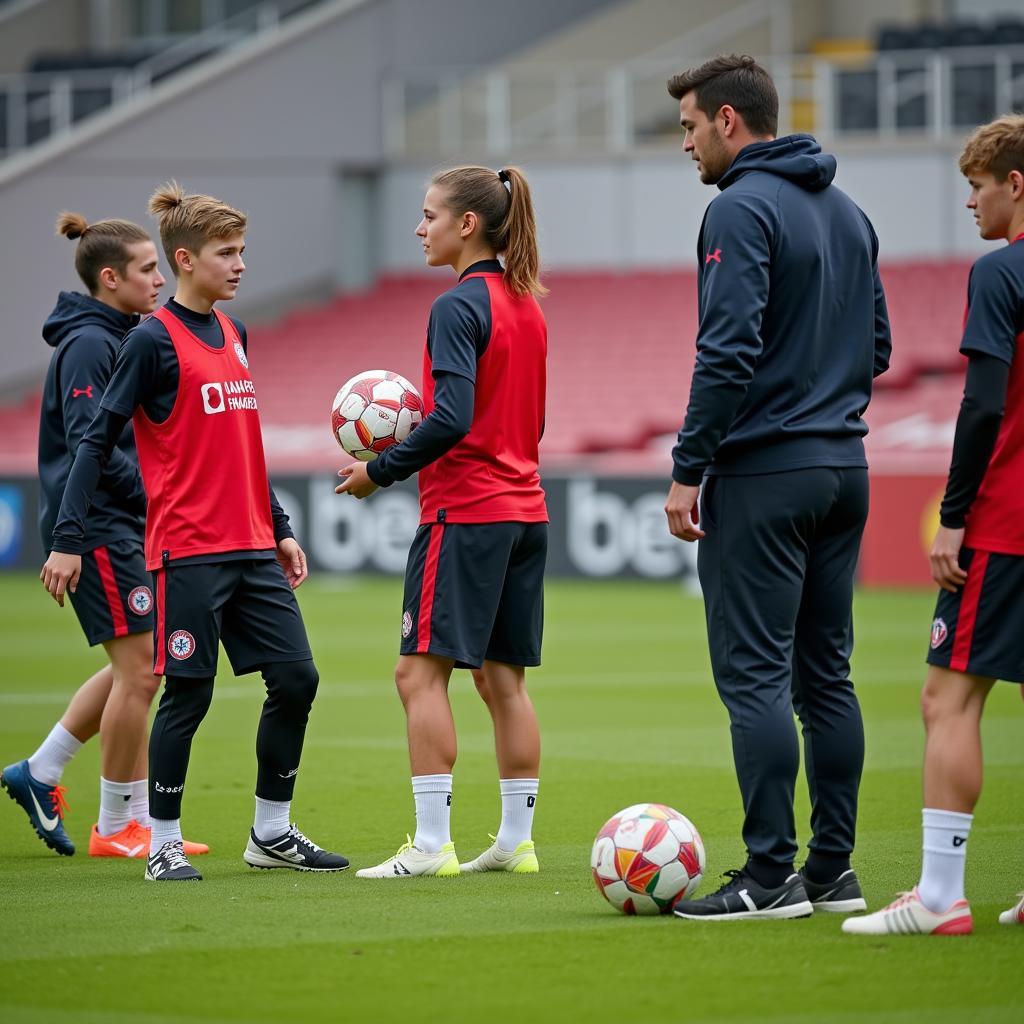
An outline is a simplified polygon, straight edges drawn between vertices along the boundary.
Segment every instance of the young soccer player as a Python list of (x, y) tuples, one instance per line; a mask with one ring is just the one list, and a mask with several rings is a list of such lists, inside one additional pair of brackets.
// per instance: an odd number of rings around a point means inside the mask
[(192, 739), (212, 699), (220, 640), (237, 675), (259, 670), (268, 689), (255, 745), (258, 763), (255, 821), (243, 857), (252, 867), (340, 871), (349, 861), (314, 845), (291, 822), (289, 813), (308, 715), (319, 682), (293, 590), (306, 578), (306, 559), (267, 480), (254, 383), (248, 368), (245, 326), (213, 307), (234, 297), (244, 271), (246, 216), (211, 196), (186, 194), (173, 182), (155, 191), (149, 209), (159, 219), (161, 240), (176, 277), (176, 296), (128, 336), (120, 351), (99, 412), (79, 448), (54, 529), (53, 551), (43, 569), (44, 585), (59, 602), (66, 588), (74, 592), (82, 570), (83, 524), (104, 463), (126, 423), (133, 418), (141, 468), (147, 489), (146, 564), (155, 574), (155, 672), (167, 677), (150, 739), (150, 805), (152, 836), (145, 879), (183, 882), (202, 878), (184, 855), (179, 818)]
[[(101, 738), (100, 812), (89, 839), (90, 856), (145, 856), (149, 843), (146, 750), (147, 715), (159, 682), (152, 669), (153, 592), (143, 553), (146, 497), (138, 467), (133, 433), (129, 425), (117, 439), (84, 525), (82, 541), (88, 573), (70, 600), (90, 645), (102, 644), (110, 662), (81, 686), (63, 714), (33, 756), (4, 768), (0, 781), (25, 812), (40, 838), (60, 855), (72, 855), (76, 849), (63, 828), (64, 789), (60, 784), (64, 768), (83, 743), (99, 731)], [(40, 528), (44, 549), (50, 549), (57, 510), (76, 450), (103, 397), (122, 337), (157, 305), (158, 294), (165, 281), (159, 270), (156, 246), (142, 227), (124, 220), (105, 220), (90, 224), (79, 214), (63, 213), (57, 221), (57, 233), (77, 242), (74, 265), (89, 294), (62, 292), (43, 328), (43, 338), (54, 350), (44, 383), (39, 436)], [(192, 853), (207, 853), (205, 844), (189, 844)]]
[[(924, 763), (923, 866), (918, 884), (881, 911), (843, 922), (843, 931), (852, 934), (970, 934), (974, 925), (964, 890), (966, 846), (982, 782), (981, 719), (986, 699), (997, 679), (1024, 682), (1024, 420), (1024, 115), (1011, 115), (978, 128), (968, 140), (958, 163), (971, 188), (966, 208), (972, 210), (982, 238), (1010, 243), (980, 258), (971, 269), (968, 285), (968, 308), (960, 350), (968, 357), (965, 390), (956, 425), (950, 470), (930, 559), (933, 578), (941, 588), (931, 629), (929, 667), (921, 699), (926, 736)], [(1024, 924), (1024, 901), (999, 916), (1003, 924)]]
[[(538, 472), (538, 447), (544, 424), (547, 331), (536, 296), (542, 294), (533, 208), (527, 181), (519, 170), (460, 167), (436, 175), (426, 195), (418, 234), (429, 266), (449, 266), (460, 276), (457, 285), (434, 301), (428, 325), (423, 377), (426, 417), (403, 443), (386, 450), (374, 462), (346, 467), (338, 491), (358, 498), (419, 472), (421, 522), (409, 554), (396, 682), (406, 713), (416, 819), (416, 835), (383, 863), (356, 872), (362, 878), (402, 878), (486, 871), (537, 872), (538, 864), (531, 835), (539, 778), (540, 740), (536, 716), (526, 688), (525, 669), (540, 663), (548, 515)], [(460, 868), (449, 830), (456, 734), (447, 692), (454, 667), (468, 667), (493, 719), (502, 806), (501, 824), (490, 848)]]

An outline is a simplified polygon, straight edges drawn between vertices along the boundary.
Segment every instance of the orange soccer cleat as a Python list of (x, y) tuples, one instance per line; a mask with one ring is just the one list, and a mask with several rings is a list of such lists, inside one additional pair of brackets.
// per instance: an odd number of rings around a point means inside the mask
[[(89, 845), (89, 855), (95, 857), (147, 858), (150, 846), (151, 830), (133, 819), (125, 828), (109, 836), (100, 836), (95, 823), (91, 831)], [(208, 853), (210, 848), (207, 844), (184, 841), (184, 854), (189, 855), (199, 855)]]

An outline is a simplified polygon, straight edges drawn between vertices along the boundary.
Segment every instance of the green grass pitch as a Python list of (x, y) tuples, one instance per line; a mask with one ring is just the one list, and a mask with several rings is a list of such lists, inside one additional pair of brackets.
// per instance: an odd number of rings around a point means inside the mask
[[(671, 803), (692, 818), (703, 834), (710, 864), (702, 890), (716, 888), (720, 871), (741, 865), (740, 811), (726, 719), (709, 676), (701, 604), (670, 583), (549, 583), (545, 666), (530, 677), (544, 737), (543, 775), (535, 831), (542, 871), (538, 876), (481, 876), (374, 883), (345, 874), (321, 876), (249, 870), (240, 858), (251, 820), (255, 730), (261, 701), (260, 678), (221, 676), (214, 704), (194, 744), (184, 818), (187, 835), (211, 843), (201, 884), (180, 888), (143, 883), (141, 861), (92, 861), (83, 853), (98, 804), (98, 746), (90, 743), (64, 774), (72, 810), (66, 825), (80, 852), (67, 860), (45, 850), (14, 803), (0, 801), (0, 1020), (4, 1022), (423, 1021), (683, 1021), (689, 1022), (1020, 1021), (1024, 931), (995, 923), (1024, 882), (1024, 705), (1017, 687), (1000, 683), (990, 700), (985, 725), (986, 783), (971, 839), (968, 879), (977, 931), (970, 939), (856, 938), (841, 935), (836, 915), (789, 922), (699, 923), (619, 916), (597, 895), (587, 867), (592, 838), (605, 819), (623, 806), (644, 800)], [(392, 853), (413, 826), (402, 712), (390, 681), (400, 624), (400, 586), (392, 580), (311, 580), (300, 593), (323, 683), (311, 721), (294, 806), (298, 822), (312, 837), (364, 866)], [(917, 880), (922, 731), (917, 702), (933, 601), (931, 594), (863, 592), (858, 596), (855, 676), (866, 716), (868, 749), (856, 865), (873, 909)], [(101, 661), (86, 648), (70, 609), (59, 612), (32, 577), (0, 576), (3, 670), (0, 676), (0, 765), (29, 755), (56, 718), (75, 685)], [(457, 673), (452, 688), (461, 749), (455, 772), (453, 834), (461, 855), (476, 855), (496, 828), (499, 806), (489, 721), (466, 673)], [(800, 837), (806, 841), (807, 799), (798, 786)]]

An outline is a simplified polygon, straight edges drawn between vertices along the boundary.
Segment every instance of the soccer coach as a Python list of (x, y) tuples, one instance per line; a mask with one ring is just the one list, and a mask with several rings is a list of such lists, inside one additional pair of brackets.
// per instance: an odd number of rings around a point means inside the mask
[[(865, 214), (832, 183), (837, 164), (808, 134), (777, 138), (778, 95), (769, 74), (749, 56), (721, 56), (668, 80), (668, 91), (680, 104), (683, 149), (697, 164), (701, 180), (721, 190), (706, 210), (698, 241), (699, 330), (689, 403), (673, 454), (672, 484), (666, 506), (669, 528), (679, 540), (700, 540), (697, 569), (704, 594), (711, 662), (718, 692), (730, 715), (734, 760), (743, 802), (746, 863), (714, 895), (681, 903), (675, 914), (690, 919), (802, 917), (817, 909), (843, 912), (866, 907), (851, 864), (864, 745), (861, 714), (849, 675), (854, 575), (868, 506), (864, 414), (874, 378), (887, 369), (891, 345), (885, 300), (877, 268), (878, 239)], [(797, 848), (793, 803), (799, 756), (793, 712), (800, 718), (812, 811), (809, 853), (799, 874), (793, 869)]]

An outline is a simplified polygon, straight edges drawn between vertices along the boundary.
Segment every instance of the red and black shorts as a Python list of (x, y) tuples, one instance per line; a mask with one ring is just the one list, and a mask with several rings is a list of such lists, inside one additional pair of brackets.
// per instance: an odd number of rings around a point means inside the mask
[(142, 540), (114, 541), (82, 555), (82, 572), (75, 592), (67, 594), (90, 645), (95, 645), (126, 635), (151, 631), (154, 625), (154, 595), (152, 574), (146, 569)]
[(957, 672), (1014, 682), (1024, 682), (1024, 556), (993, 553), (963, 548), (960, 557), (960, 564), (967, 572), (967, 580), (957, 593), (940, 590), (932, 625), (931, 640), (927, 663)]
[(302, 616), (294, 594), (275, 558), (253, 558), (169, 565), (155, 572), (157, 620), (154, 644), (154, 673), (201, 678), (216, 676), (219, 648), (222, 641), (235, 675), (247, 674), (272, 663), (308, 660), (312, 657)]
[(543, 628), (543, 580), (546, 561), (548, 529), (546, 523), (501, 522), (481, 524), (455, 524), (437, 523), (420, 526), (410, 549), (405, 580), (401, 654), (430, 653), (455, 660), (457, 667), (480, 667), (485, 659), (518, 666), (540, 665)]

